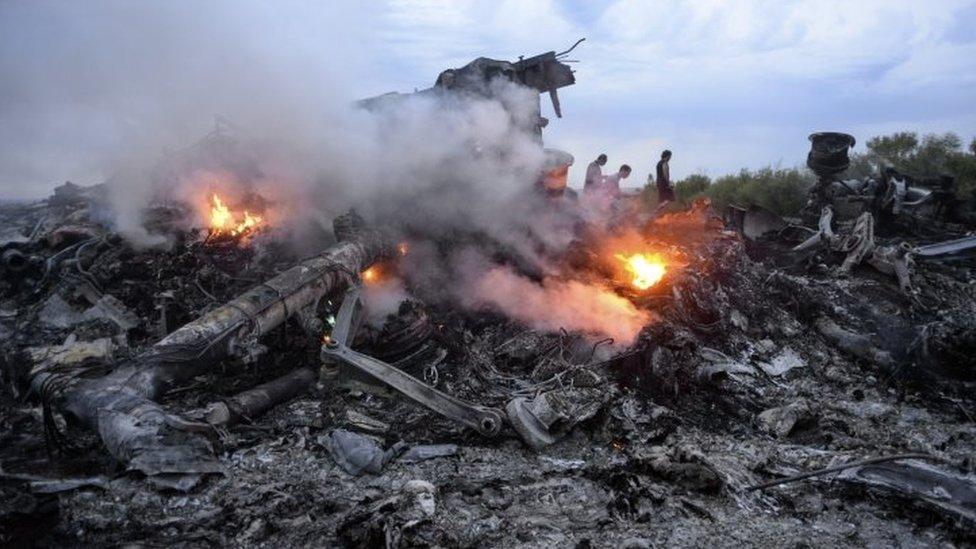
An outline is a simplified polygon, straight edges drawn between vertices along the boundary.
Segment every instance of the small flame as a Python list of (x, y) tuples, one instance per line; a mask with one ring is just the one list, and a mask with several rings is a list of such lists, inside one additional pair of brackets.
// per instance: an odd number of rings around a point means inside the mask
[(263, 217), (251, 214), (246, 209), (243, 213), (243, 219), (238, 222), (233, 212), (227, 207), (215, 192), (211, 198), (212, 202), (211, 211), (211, 228), (214, 233), (228, 232), (234, 236), (241, 236), (250, 233), (262, 224), (264, 220)]
[(615, 257), (623, 262), (627, 271), (633, 275), (632, 281), (632, 285), (641, 290), (647, 289), (659, 282), (666, 273), (666, 264), (659, 254), (647, 254), (638, 253), (627, 256), (620, 254), (616, 254)]
[(397, 244), (397, 250), (400, 256), (405, 256), (408, 254), (409, 250), (409, 246), (407, 242), (401, 242)]
[(242, 221), (233, 229), (232, 234), (237, 235), (243, 234), (259, 226), (263, 222), (263, 218), (260, 216), (252, 216), (246, 209), (244, 212), (244, 220)]
[(371, 283), (377, 281), (379, 277), (379, 270), (376, 266), (372, 266), (364, 270), (361, 274), (361, 279), (366, 283)]
[(218, 232), (226, 228), (228, 224), (232, 222), (232, 215), (230, 211), (223, 203), (217, 194), (212, 194), (212, 200), (213, 204), (211, 210), (211, 225), (214, 230)]

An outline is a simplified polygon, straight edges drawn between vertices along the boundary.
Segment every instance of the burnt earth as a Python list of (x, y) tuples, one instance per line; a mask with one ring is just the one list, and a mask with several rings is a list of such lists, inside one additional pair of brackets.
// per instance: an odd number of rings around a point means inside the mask
[[(88, 217), (86, 201), (61, 199), (58, 203), (3, 207), (1, 228), (29, 232), (45, 217), (40, 235), (72, 222), (89, 228), (71, 237), (78, 247), (61, 256), (45, 278), (42, 266), (21, 278), (4, 277), (0, 340), (4, 350), (0, 396), (0, 543), (5, 545), (330, 546), (600, 547), (709, 546), (965, 545), (973, 542), (974, 524), (921, 498), (880, 491), (828, 475), (761, 491), (747, 491), (751, 485), (800, 472), (879, 455), (921, 452), (941, 459), (940, 469), (972, 479), (976, 449), (972, 318), (976, 310), (972, 269), (921, 263), (914, 272), (918, 295), (903, 296), (895, 281), (865, 270), (840, 279), (831, 272), (829, 257), (784, 263), (778, 242), (748, 242), (719, 229), (686, 249), (688, 266), (655, 290), (647, 304), (659, 316), (628, 349), (609, 348), (579, 334), (540, 333), (489, 312), (467, 313), (445, 304), (407, 306), (366, 337), (371, 348), (399, 359), (390, 338), (422, 339), (430, 346), (417, 373), (447, 393), (498, 408), (513, 396), (555, 391), (576, 421), (564, 439), (538, 453), (526, 447), (510, 427), (489, 440), (395, 396), (317, 387), (261, 417), (223, 432), (215, 440), (225, 475), (210, 477), (189, 493), (158, 490), (111, 462), (96, 435), (65, 422), (26, 390), (33, 347), (61, 344), (71, 335), (81, 342), (114, 337), (112, 357), (93, 357), (79, 364), (93, 375), (140, 351), (166, 333), (298, 260), (269, 242), (203, 244), (205, 234), (183, 233), (167, 251), (136, 251)], [(255, 365), (229, 360), (161, 399), (166, 409), (184, 414), (305, 365), (318, 368), (317, 345), (291, 322), (265, 337), (269, 349)], [(384, 449), (397, 444), (457, 444), (456, 454), (414, 462), (393, 459), (376, 475), (351, 476), (334, 461), (327, 448), (328, 434), (337, 427), (368, 434)], [(91, 318), (61, 327), (39, 319), (55, 295), (77, 311), (89, 306), (86, 283), (115, 297), (138, 318), (129, 330), (106, 318)], [(816, 328), (825, 318), (889, 354), (893, 361), (882, 365), (853, 355)], [(27, 242), (22, 249), (47, 261), (73, 244), (66, 240), (55, 245)], [(71, 479), (76, 485), (57, 485), (54, 495), (42, 493), (49, 479)]]

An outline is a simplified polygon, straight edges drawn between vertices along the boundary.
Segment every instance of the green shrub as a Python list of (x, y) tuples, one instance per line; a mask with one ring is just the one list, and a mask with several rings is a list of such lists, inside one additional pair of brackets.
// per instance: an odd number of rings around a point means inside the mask
[(794, 215), (806, 204), (807, 192), (814, 182), (814, 177), (809, 171), (796, 168), (782, 169), (767, 167), (753, 172), (745, 169), (736, 174), (719, 177), (705, 192), (717, 209), (724, 209), (729, 203), (743, 206), (758, 205), (781, 215)]
[(927, 134), (920, 139), (915, 132), (899, 132), (886, 136), (878, 136), (870, 139), (867, 143), (867, 152), (853, 155), (851, 167), (843, 176), (849, 178), (861, 178), (877, 174), (882, 166), (891, 166), (904, 173), (917, 177), (931, 177), (946, 174), (955, 176), (957, 184), (957, 194), (960, 199), (972, 203), (976, 197), (976, 138), (971, 142), (967, 150), (963, 150), (963, 142), (955, 133), (935, 134)]
[[(890, 135), (873, 137), (867, 143), (867, 152), (852, 155), (850, 168), (840, 176), (844, 179), (860, 179), (877, 176), (881, 167), (889, 165), (907, 174), (917, 177), (928, 177), (946, 174), (956, 177), (958, 197), (976, 209), (976, 138), (964, 150), (962, 139), (953, 133), (924, 135), (920, 140), (915, 132), (899, 132)], [(678, 204), (688, 205), (695, 197), (703, 195), (709, 197), (716, 208), (722, 211), (729, 203), (744, 206), (757, 205), (784, 216), (795, 215), (806, 203), (809, 189), (815, 183), (816, 177), (806, 168), (779, 168), (767, 167), (755, 171), (744, 169), (738, 173), (719, 177), (713, 181), (707, 176), (698, 174), (687, 177), (674, 185)], [(642, 201), (651, 209), (657, 205), (657, 190), (655, 184), (649, 182), (642, 191)]]
[(647, 182), (641, 190), (641, 202), (647, 210), (653, 210), (658, 206), (658, 195), (657, 188), (649, 176)]
[(695, 198), (704, 194), (707, 189), (711, 186), (711, 180), (708, 176), (700, 174), (693, 174), (680, 181), (675, 184), (675, 197), (678, 202), (684, 205), (688, 205)]

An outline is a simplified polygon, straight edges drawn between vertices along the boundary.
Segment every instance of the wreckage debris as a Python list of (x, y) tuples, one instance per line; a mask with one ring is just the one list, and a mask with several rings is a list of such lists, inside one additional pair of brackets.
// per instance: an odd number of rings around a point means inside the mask
[(785, 438), (797, 430), (810, 425), (816, 421), (817, 414), (815, 409), (809, 401), (799, 400), (786, 406), (765, 410), (756, 417), (761, 430), (779, 438)]
[(971, 474), (963, 475), (946, 472), (925, 463), (919, 463), (915, 460), (931, 460), (931, 457), (915, 456), (913, 460), (899, 463), (888, 461), (877, 463), (865, 463), (855, 467), (845, 469), (837, 478), (845, 483), (880, 493), (891, 493), (906, 501), (935, 509), (938, 514), (947, 516), (961, 528), (972, 529), (976, 524), (976, 478)]
[[(220, 306), (217, 287), (161, 289), (140, 302), (100, 277), (101, 292), (71, 293), (82, 283), (51, 276), (59, 291), (32, 303), (4, 304), (5, 324), (30, 311), (60, 339), (24, 340), (23, 355), (32, 364), (35, 386), (54, 403), (74, 401), (72, 419), (85, 418), (84, 394), (101, 399), (94, 426), (109, 451), (161, 488), (194, 494), (228, 493), (224, 482), (200, 483), (202, 477), (222, 472), (249, 486), (268, 486), (290, 477), (293, 454), (305, 455), (326, 480), (335, 466), (348, 473), (326, 482), (354, 502), (344, 511), (319, 488), (306, 496), (335, 509), (327, 520), (338, 539), (358, 544), (377, 539), (428, 540), (435, 530), (465, 539), (487, 539), (481, 522), (469, 523), (456, 509), (480, 518), (481, 501), (509, 517), (522, 537), (544, 524), (558, 524), (576, 540), (591, 535), (521, 502), (586, 493), (583, 502), (563, 506), (584, 517), (615, 516), (621, 525), (653, 523), (663, 513), (709, 521), (726, 512), (729, 498), (759, 481), (748, 474), (757, 459), (737, 449), (716, 450), (705, 443), (734, 435), (743, 449), (758, 445), (772, 452), (829, 437), (871, 436), (872, 425), (822, 404), (831, 399), (864, 406), (873, 387), (860, 369), (838, 374), (837, 368), (902, 369), (911, 356), (933, 368), (960, 353), (970, 326), (958, 315), (927, 323), (908, 350), (851, 321), (859, 301), (836, 303), (837, 284), (875, 284), (852, 267), (847, 279), (803, 270), (775, 271), (747, 258), (739, 238), (704, 238), (685, 250), (690, 262), (660, 283), (670, 299), (653, 302), (660, 317), (625, 354), (578, 335), (537, 332), (488, 316), (460, 322), (444, 309), (407, 301), (379, 328), (365, 328), (356, 291), (344, 293), (369, 261), (349, 247), (367, 231), (358, 215), (336, 221), (336, 233), (346, 238), (326, 261), (310, 260), (314, 273), (337, 273), (328, 290), (318, 285), (286, 309), (279, 305), (294, 287), (269, 281), (234, 301), (243, 311)], [(965, 518), (972, 479), (947, 473), (891, 471), (864, 466), (846, 469), (833, 478), (855, 492), (919, 502), (923, 513)], [(294, 356), (313, 356), (321, 340), (358, 344), (357, 353), (385, 366), (346, 384), (357, 365), (320, 348), (317, 356), (329, 364), (290, 364), (244, 383), (214, 392), (218, 359), (267, 365), (276, 337), (256, 338), (290, 316), (310, 346)], [(429, 404), (431, 392), (407, 405), (383, 381), (393, 366), (415, 374), (404, 387), (409, 391), (436, 385), (438, 393), (472, 406), (502, 411), (495, 438), (483, 438)], [(23, 484), (23, 490), (67, 494), (119, 489), (96, 474), (61, 478), (45, 476)], [(251, 501), (241, 508), (263, 510), (243, 523), (240, 539), (263, 540), (283, 524), (274, 507)], [(167, 334), (182, 317), (188, 323), (145, 351), (132, 339), (153, 337), (161, 318)], [(324, 313), (298, 307), (321, 296), (337, 304), (331, 329)], [(913, 284), (921, 295), (932, 289), (927, 265), (916, 264)], [(275, 474), (258, 481), (245, 466), (249, 452)], [(364, 481), (383, 487), (383, 496), (362, 499)], [(317, 528), (309, 518), (292, 519), (295, 531), (312, 532)], [(459, 470), (484, 479), (483, 484), (453, 482)], [(964, 379), (973, 372), (957, 360), (951, 378)], [(880, 295), (903, 308), (900, 290)], [(419, 382), (429, 364), (437, 364), (438, 375)], [(239, 253), (233, 248), (209, 248), (199, 253)], [(532, 515), (540, 523), (521, 525), (517, 517)], [(609, 519), (585, 518), (589, 530)], [(201, 302), (199, 308), (181, 302), (186, 294)], [(847, 497), (845, 492), (824, 492), (823, 498)], [(191, 310), (201, 310), (200, 319), (186, 318)], [(388, 242), (378, 247), (395, 258)], [(812, 376), (827, 388), (807, 385)], [(229, 459), (220, 446), (235, 448)], [(945, 489), (948, 499), (930, 496)], [(810, 394), (797, 398), (795, 386)], [(333, 367), (337, 357), (347, 369)]]
[(457, 455), (459, 449), (457, 445), (453, 444), (439, 444), (437, 445), (420, 445), (411, 447), (399, 457), (399, 461), (406, 463), (415, 463), (439, 457), (447, 457)]
[(341, 429), (331, 432), (325, 440), (325, 445), (332, 457), (345, 471), (351, 475), (357, 476), (365, 472), (376, 475), (381, 473), (385, 465), (404, 450), (405, 444), (401, 443), (396, 444), (385, 451), (370, 437)]
[[(573, 232), (573, 258), (550, 253), (561, 277), (594, 280), (610, 295), (646, 314), (628, 346), (585, 331), (534, 330), (497, 312), (459, 308), (436, 281), (410, 279), (386, 318), (368, 320), (362, 295), (378, 279), (397, 276), (404, 254), (386, 228), (371, 228), (355, 211), (334, 219), (334, 242), (311, 257), (295, 258), (270, 244), (271, 228), (253, 202), (210, 197), (214, 226), (172, 232), (170, 250), (136, 250), (89, 215), (101, 191), (68, 184), (44, 205), (0, 212), (17, 234), (0, 243), (2, 378), (0, 405), (0, 544), (33, 540), (30, 532), (50, 532), (61, 545), (163, 543), (390, 546), (593, 546), (717, 545), (732, 530), (748, 543), (971, 544), (974, 507), (972, 382), (975, 378), (970, 236), (875, 232), (883, 223), (876, 211), (844, 216), (836, 205), (818, 204), (819, 214), (788, 221), (748, 206), (729, 212), (726, 231), (705, 201), (690, 210), (648, 219), (622, 214), (617, 228)], [(575, 78), (560, 54), (551, 52), (513, 62), (482, 59), (440, 75), (432, 93), (488, 93), (483, 76), (494, 71), (552, 98)], [(808, 159), (832, 195), (854, 138), (841, 134), (819, 134)], [(444, 251), (479, 244), (484, 235), (426, 234), (416, 228), (410, 236)], [(152, 208), (152, 227), (170, 230), (186, 211), (176, 204)], [(544, 178), (563, 184), (571, 157), (555, 154)], [(893, 453), (898, 462), (849, 461), (867, 448)], [(925, 204), (918, 190), (899, 198), (899, 208), (919, 213)], [(525, 259), (505, 246), (490, 249), (518, 272)], [(635, 249), (604, 249), (637, 234)], [(794, 482), (829, 474), (830, 483)]]
[(314, 383), (316, 379), (316, 372), (309, 368), (300, 368), (279, 378), (243, 392), (223, 401), (212, 404), (208, 407), (205, 417), (206, 422), (216, 427), (227, 427), (235, 424), (243, 420), (250, 421), (258, 417), (276, 405), (291, 399), (308, 390)]
[(264, 348), (256, 339), (329, 293), (352, 282), (348, 273), (361, 271), (380, 257), (392, 255), (392, 245), (377, 231), (362, 229), (354, 237), (252, 289), (236, 299), (170, 334), (132, 362), (101, 378), (81, 380), (68, 373), (43, 370), (34, 374), (31, 382), (36, 392), (100, 434), (110, 453), (120, 461), (169, 487), (186, 490), (195, 485), (201, 475), (222, 472), (207, 441), (191, 434), (204, 428), (181, 419), (163, 410), (154, 399), (179, 382), (200, 374), (221, 358), (234, 354), (245, 361), (255, 361)]
[(832, 251), (847, 254), (838, 270), (839, 275), (849, 274), (856, 265), (865, 262), (884, 274), (896, 276), (900, 287), (905, 292), (911, 292), (910, 269), (912, 248), (906, 245), (880, 247), (875, 243), (874, 232), (874, 217), (866, 211), (858, 218), (850, 234), (843, 237), (835, 234), (831, 227), (834, 211), (827, 205), (822, 213), (819, 225), (819, 231), (808, 239), (794, 248), (795, 253), (823, 244)]
[(498, 433), (502, 424), (500, 411), (468, 403), (450, 395), (441, 392), (427, 385), (397, 368), (367, 355), (353, 351), (346, 343), (354, 339), (361, 315), (362, 305), (358, 289), (353, 288), (346, 293), (336, 318), (335, 328), (322, 345), (321, 356), (324, 363), (338, 363), (348, 365), (384, 383), (410, 399), (453, 420), (465, 425), (487, 436), (492, 436)]
[(856, 469), (871, 465), (903, 460), (930, 460), (941, 461), (931, 455), (914, 453), (916, 454), (901, 454), (893, 456), (885, 456), (867, 459), (808, 472), (748, 487), (747, 490), (763, 490), (772, 487), (809, 478), (852, 469)]

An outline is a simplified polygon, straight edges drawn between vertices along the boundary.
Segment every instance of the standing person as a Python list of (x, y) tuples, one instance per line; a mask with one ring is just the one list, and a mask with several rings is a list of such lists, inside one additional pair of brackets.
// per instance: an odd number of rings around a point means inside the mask
[(675, 200), (673, 186), (670, 179), (669, 164), (672, 154), (670, 150), (664, 150), (661, 155), (661, 159), (656, 166), (656, 175), (659, 198), (659, 207), (664, 204)]
[(588, 165), (586, 172), (584, 184), (584, 192), (589, 194), (597, 191), (600, 187), (603, 181), (602, 168), (607, 162), (607, 158), (606, 154), (600, 154), (596, 159)]

